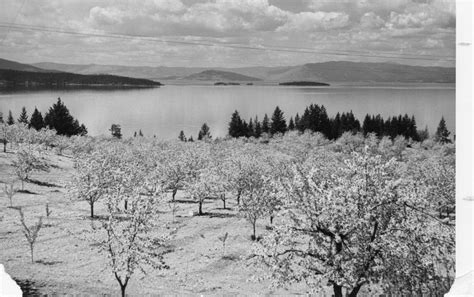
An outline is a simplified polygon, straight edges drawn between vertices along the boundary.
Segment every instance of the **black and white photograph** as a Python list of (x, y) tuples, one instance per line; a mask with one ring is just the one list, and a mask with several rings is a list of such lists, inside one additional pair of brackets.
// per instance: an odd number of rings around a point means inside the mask
[(472, 219), (473, 215), (472, 170), (472, 2), (465, 0), (5, 0), (0, 0), (0, 296), (345, 296), (474, 296)]

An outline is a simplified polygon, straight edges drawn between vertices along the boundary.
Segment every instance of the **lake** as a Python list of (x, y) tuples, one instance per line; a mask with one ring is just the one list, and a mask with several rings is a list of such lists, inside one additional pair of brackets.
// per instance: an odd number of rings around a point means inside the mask
[(305, 107), (312, 103), (325, 106), (331, 118), (338, 112), (352, 111), (361, 122), (366, 114), (380, 114), (385, 117), (401, 114), (415, 115), (419, 130), (427, 126), (432, 136), (442, 116), (446, 119), (448, 129), (454, 134), (455, 124), (455, 86), (451, 84), (420, 84), (416, 85), (358, 86), (296, 87), (261, 85), (245, 86), (179, 85), (166, 85), (160, 88), (120, 90), (61, 90), (0, 92), (0, 110), (6, 118), (10, 109), (17, 119), (22, 107), (26, 107), (30, 116), (35, 106), (44, 114), (51, 105), (60, 97), (69, 109), (72, 115), (87, 126), (90, 135), (111, 134), (108, 130), (112, 124), (120, 124), (124, 137), (132, 136), (135, 131), (142, 130), (145, 135), (165, 139), (177, 138), (180, 130), (184, 131), (187, 138), (191, 135), (196, 139), (200, 126), (205, 122), (209, 125), (213, 136), (226, 136), (229, 119), (234, 110), (238, 110), (242, 118), (248, 119), (257, 115), (261, 121), (266, 112), (270, 117), (277, 104), (284, 112), (287, 120), (298, 112), (301, 116)]

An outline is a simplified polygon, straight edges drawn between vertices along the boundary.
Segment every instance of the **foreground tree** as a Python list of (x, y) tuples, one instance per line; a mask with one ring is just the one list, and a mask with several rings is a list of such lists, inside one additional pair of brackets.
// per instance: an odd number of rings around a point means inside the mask
[[(379, 155), (353, 153), (341, 162), (334, 156), (316, 156), (294, 167), (293, 177), (281, 182), (279, 189), (286, 197), (281, 222), (262, 241), (257, 253), (264, 264), (269, 267), (273, 278), (281, 285), (297, 281), (305, 281), (314, 290), (320, 292), (330, 285), (336, 297), (342, 297), (345, 291), (347, 296), (356, 296), (364, 286), (378, 294), (385, 292), (396, 292), (401, 295), (426, 294), (448, 291), (453, 271), (454, 229), (436, 218), (429, 208), (427, 188), (417, 180), (407, 178), (399, 163), (393, 159), (387, 161)], [(447, 267), (440, 267), (439, 263), (447, 263)]]
[(40, 158), (39, 152), (29, 145), (22, 145), (16, 155), (16, 160), (13, 161), (12, 164), (18, 177), (21, 181), (21, 190), (24, 191), (24, 182), (29, 180), (30, 174), (35, 171), (48, 171), (49, 169), (48, 165)]
[(108, 172), (103, 165), (105, 156), (104, 156), (97, 151), (90, 154), (84, 154), (76, 157), (74, 163), (75, 173), (69, 187), (71, 191), (73, 199), (86, 201), (90, 206), (90, 217), (94, 218), (94, 204), (103, 197), (105, 193), (106, 186), (108, 182)]
[(27, 226), (22, 209), (18, 207), (18, 209), (20, 216), (20, 222), (22, 227), (23, 227), (22, 231), (26, 238), (30, 248), (31, 263), (34, 263), (34, 248), (40, 229), (41, 231), (42, 225), (42, 216), (41, 216), (36, 224), (32, 226)]

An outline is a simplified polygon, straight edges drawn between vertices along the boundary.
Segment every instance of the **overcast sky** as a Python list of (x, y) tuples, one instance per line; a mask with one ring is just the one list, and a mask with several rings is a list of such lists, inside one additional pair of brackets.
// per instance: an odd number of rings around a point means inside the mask
[[(1, 57), (26, 63), (37, 62), (52, 62), (82, 64), (102, 64), (163, 66), (222, 66), (226, 67), (295, 65), (311, 62), (342, 60), (380, 62), (385, 61), (416, 65), (454, 66), (455, 50), (455, 0), (215, 0), (1, 0), (0, 27)], [(109, 38), (103, 35), (117, 34), (147, 36), (154, 38)], [(45, 31), (65, 30), (70, 32), (93, 33), (103, 36), (88, 36)], [(16, 26), (24, 26), (43, 31), (18, 30)], [(185, 40), (186, 44), (171, 42)], [(422, 56), (430, 60), (417, 59)], [(275, 47), (278, 51), (267, 50)]]

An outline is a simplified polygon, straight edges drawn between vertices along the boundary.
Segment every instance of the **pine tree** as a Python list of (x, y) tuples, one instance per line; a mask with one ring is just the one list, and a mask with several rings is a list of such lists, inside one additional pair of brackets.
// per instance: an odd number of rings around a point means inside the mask
[(134, 137), (137, 137), (137, 133), (138, 132), (134, 131)]
[(297, 113), (294, 119), (294, 124), (296, 129), (301, 131), (300, 122), (301, 122), (299, 114)]
[(35, 109), (31, 116), (29, 124), (29, 128), (33, 128), (37, 130), (40, 130), (45, 127), (45, 125), (43, 117), (41, 113), (41, 111), (40, 113), (36, 107), (35, 108)]
[(28, 117), (27, 112), (25, 107), (22, 107), (22, 112), (21, 110), (20, 116), (17, 121), (18, 121), (18, 123), (28, 124)]
[(202, 139), (207, 138), (211, 139), (212, 137), (210, 133), (210, 129), (206, 123), (204, 123), (201, 128), (201, 129), (198, 134), (198, 140), (204, 140)]
[(141, 137), (143, 137), (144, 136), (140, 128), (138, 135)]
[(262, 126), (260, 122), (258, 121), (258, 117), (256, 116), (254, 121), (255, 129), (255, 137), (258, 138), (261, 136), (262, 132)]
[(255, 137), (255, 129), (254, 124), (252, 118), (250, 118), (247, 128), (246, 138), (247, 137)]
[(178, 139), (181, 141), (186, 142), (186, 138), (183, 130), (181, 130), (179, 134)]
[(237, 138), (238, 137), (244, 136), (243, 125), (243, 123), (239, 114), (237, 110), (235, 110), (231, 117), (231, 122), (230, 120), (229, 125), (228, 132), (229, 136)]
[(449, 138), (450, 133), (447, 128), (446, 126), (446, 122), (445, 121), (443, 116), (438, 126), (437, 130), (435, 134), (435, 141), (443, 144), (447, 143), (451, 143), (451, 141)]
[(269, 133), (270, 131), (270, 124), (269, 119), (267, 115), (268, 114), (265, 114), (262, 122), (262, 133)]
[(53, 105), (46, 114), (44, 118), (45, 125), (49, 128), (57, 131), (57, 134), (62, 135), (70, 136), (75, 135), (83, 135), (87, 134), (87, 130), (84, 125), (80, 125), (78, 121), (73, 118), (68, 109), (61, 100), (62, 99), (58, 98), (57, 103), (53, 104)]
[(274, 111), (274, 112), (272, 116), (272, 121), (270, 130), (271, 134), (281, 133), (285, 133), (287, 129), (287, 125), (283, 113), (278, 106), (277, 106)]
[(0, 112), (0, 124), (3, 123), (4, 123), (3, 114), (4, 113)]
[(9, 112), (7, 120), (7, 124), (9, 125), (13, 125), (15, 122), (14, 118), (13, 117), (11, 110), (9, 110)]
[(295, 130), (295, 125), (292, 117), (291, 116), (289, 122), (288, 126), (288, 130), (290, 131)]
[(188, 142), (194, 142), (194, 140), (192, 136), (190, 136), (190, 139), (189, 137)]

